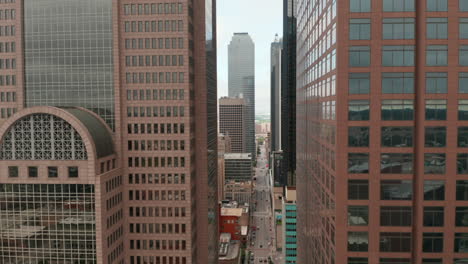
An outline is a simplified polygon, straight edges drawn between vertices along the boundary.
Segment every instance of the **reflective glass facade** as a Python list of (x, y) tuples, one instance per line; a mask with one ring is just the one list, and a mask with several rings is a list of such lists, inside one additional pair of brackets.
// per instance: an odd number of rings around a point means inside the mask
[(110, 126), (114, 127), (113, 55), (112, 26), (112, 0), (24, 0), (24, 44), (25, 66), (25, 99), (26, 107), (41, 105), (62, 106), (78, 106), (87, 108), (100, 115)]
[(94, 186), (85, 184), (0, 184), (0, 264), (91, 264), (96, 263), (95, 213)]

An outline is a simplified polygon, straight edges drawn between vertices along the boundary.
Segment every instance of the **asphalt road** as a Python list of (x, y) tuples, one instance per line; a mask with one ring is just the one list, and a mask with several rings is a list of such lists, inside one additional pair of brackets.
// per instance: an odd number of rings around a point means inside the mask
[(253, 203), (252, 216), (253, 217), (251, 226), (257, 227), (255, 231), (251, 232), (251, 239), (249, 247), (254, 254), (255, 257), (254, 262), (249, 261), (248, 263), (268, 263), (268, 257), (273, 255), (273, 245), (274, 233), (272, 229), (272, 211), (270, 193), (271, 195), (271, 186), (269, 181), (268, 170), (266, 167), (267, 161), (263, 144), (261, 147), (261, 155), (257, 155), (257, 167), (255, 172), (256, 182), (252, 199)]

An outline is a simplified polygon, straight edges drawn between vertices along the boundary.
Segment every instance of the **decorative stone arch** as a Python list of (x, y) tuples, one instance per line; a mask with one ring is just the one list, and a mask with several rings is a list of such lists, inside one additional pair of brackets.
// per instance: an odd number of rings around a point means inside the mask
[[(96, 147), (92, 136), (88, 128), (75, 116), (65, 109), (47, 106), (38, 106), (24, 109), (11, 117), (4, 122), (0, 128), (0, 160), (87, 160), (90, 162), (97, 160)], [(37, 147), (43, 149), (34, 149)], [(11, 153), (17, 151), (19, 153)]]

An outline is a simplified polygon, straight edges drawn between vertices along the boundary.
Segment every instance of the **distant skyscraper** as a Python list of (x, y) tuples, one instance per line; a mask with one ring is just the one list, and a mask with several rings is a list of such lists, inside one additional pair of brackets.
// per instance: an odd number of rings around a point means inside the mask
[(246, 151), (252, 154), (254, 160), (256, 155), (255, 134), (255, 46), (251, 38), (248, 33), (235, 33), (228, 47), (228, 81), (229, 97), (239, 97), (244, 98), (246, 107), (246, 122), (247, 122), (245, 131), (246, 135)]
[(468, 1), (382, 0), (319, 1), (299, 0), (297, 5), (297, 147), (298, 263), (381, 264), (393, 263), (406, 264), (451, 263), (450, 264), (468, 263), (468, 99), (468, 58), (467, 54), (468, 24)]
[(36, 263), (73, 264), (216, 263), (218, 250), (217, 197), (217, 170), (216, 11), (215, 0), (192, 1), (80, 0), (9, 0), (0, 2), (0, 264)]
[(281, 134), (282, 164), (281, 169), (283, 178), (288, 186), (296, 186), (296, 76), (296, 33), (295, 0), (283, 0), (283, 28), (281, 72)]
[(270, 83), (271, 89), (270, 93), (271, 101), (270, 109), (271, 113), (270, 117), (271, 119), (271, 150), (276, 151), (281, 150), (281, 83), (281, 64), (282, 42), (276, 34), (275, 41), (271, 43), (270, 52), (270, 61), (271, 79)]
[(241, 98), (230, 98), (224, 97), (219, 99), (219, 133), (229, 136), (231, 144), (231, 152), (236, 153), (242, 153), (246, 152), (246, 133), (245, 133), (247, 124), (246, 117), (247, 113), (246, 112), (245, 100)]

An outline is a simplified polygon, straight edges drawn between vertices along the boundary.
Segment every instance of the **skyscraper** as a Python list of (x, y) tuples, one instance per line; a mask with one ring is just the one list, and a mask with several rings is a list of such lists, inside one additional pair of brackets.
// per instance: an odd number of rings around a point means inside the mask
[(253, 160), (255, 160), (256, 153), (255, 136), (255, 47), (253, 42), (248, 33), (234, 33), (234, 34), (228, 47), (228, 91), (229, 97), (236, 97), (245, 99), (246, 109), (246, 146), (246, 152), (252, 153)]
[(247, 124), (246, 115), (247, 115), (245, 103), (245, 100), (241, 98), (230, 98), (224, 97), (219, 99), (219, 127), (220, 133), (224, 134), (229, 136), (230, 140), (230, 152), (237, 153), (246, 153), (246, 133), (245, 133)]
[(271, 79), (270, 84), (271, 88), (270, 92), (271, 102), (270, 108), (271, 130), (271, 136), (272, 134), (271, 143), (272, 143), (271, 150), (276, 151), (281, 150), (281, 79), (281, 64), (282, 60), (281, 56), (282, 52), (282, 42), (276, 34), (274, 42), (271, 43), (270, 52), (270, 63)]
[(0, 263), (10, 264), (23, 263), (134, 263), (215, 263), (217, 259), (217, 167), (216, 22), (215, 1), (207, 0), (159, 2), (96, 0), (35, 0), (13, 1), (0, 1), (1, 30), (0, 44), (0, 84), (0, 177)]
[(336, 1), (304, 1), (297, 1), (297, 99), (297, 148), (298, 234), (298, 263), (397, 263), (404, 264), (449, 263), (463, 263), (468, 261), (466, 223), (468, 200), (467, 104), (467, 65), (466, 40), (468, 36), (468, 1), (362, 0)]
[(281, 71), (281, 145), (282, 153), (281, 168), (284, 180), (288, 186), (296, 186), (296, 18), (295, 9), (296, 1), (292, 0), (283, 0), (283, 29)]

